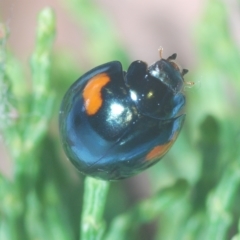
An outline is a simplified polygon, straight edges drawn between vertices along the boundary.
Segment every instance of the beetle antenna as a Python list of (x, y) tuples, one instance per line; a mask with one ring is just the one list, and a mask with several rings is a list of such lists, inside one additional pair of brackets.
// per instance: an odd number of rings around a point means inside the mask
[(164, 48), (160, 46), (158, 50), (160, 58), (161, 59), (162, 59), (163, 49)]
[(196, 84), (192, 81), (184, 81), (185, 85), (190, 86), (192, 86)]

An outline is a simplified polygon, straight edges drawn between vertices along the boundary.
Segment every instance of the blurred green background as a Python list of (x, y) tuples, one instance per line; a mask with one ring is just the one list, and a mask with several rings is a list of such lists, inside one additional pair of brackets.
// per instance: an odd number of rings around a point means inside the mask
[[(239, 239), (240, 195), (240, 33), (240, 1), (201, 0), (195, 1), (124, 1), (118, 2), (102, 0), (91, 1), (83, 0), (42, 1), (36, 2), (25, 0), (20, 2), (12, 1), (0, 2), (1, 23), (0, 28), (0, 119), (0, 239), (30, 239), (80, 239), (79, 230), (82, 206), (84, 177), (67, 161), (60, 144), (58, 133), (58, 113), (61, 100), (66, 90), (81, 74), (98, 65), (113, 60), (120, 60), (126, 69), (131, 62), (138, 59), (151, 63), (158, 60), (158, 47), (163, 46), (165, 58), (176, 52), (181, 66), (190, 70), (184, 80), (196, 82), (193, 87), (186, 86), (184, 90), (187, 96), (187, 116), (185, 124), (178, 140), (164, 159), (148, 170), (130, 179), (111, 183), (106, 203), (103, 219), (98, 227), (103, 231), (101, 239), (113, 240), (142, 239), (166, 240), (179, 239), (189, 240), (194, 239)], [(46, 6), (52, 7), (53, 12), (49, 9), (41, 10)], [(83, 239), (98, 239), (89, 237)]]

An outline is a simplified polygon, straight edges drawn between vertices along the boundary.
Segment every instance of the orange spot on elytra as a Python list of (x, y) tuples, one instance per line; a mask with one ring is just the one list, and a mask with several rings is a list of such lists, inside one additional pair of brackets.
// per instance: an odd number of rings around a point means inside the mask
[(145, 159), (147, 160), (151, 160), (162, 157), (171, 147), (175, 141), (178, 134), (175, 134), (171, 140), (167, 143), (162, 145), (159, 145), (155, 147), (146, 155)]
[(88, 115), (92, 115), (96, 113), (98, 111), (102, 104), (103, 100), (101, 95), (101, 91), (104, 86), (110, 81), (110, 79), (108, 75), (104, 73), (100, 74), (99, 74), (91, 79), (85, 87), (83, 91), (83, 95), (85, 107)]

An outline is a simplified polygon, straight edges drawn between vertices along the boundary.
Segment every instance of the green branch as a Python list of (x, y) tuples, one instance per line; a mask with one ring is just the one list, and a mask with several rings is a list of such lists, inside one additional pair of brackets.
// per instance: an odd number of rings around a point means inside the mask
[(81, 226), (81, 240), (98, 240), (102, 239), (103, 234), (105, 230), (105, 223), (103, 219), (103, 214), (107, 195), (109, 186), (109, 182), (95, 179), (90, 177), (86, 177), (84, 187), (84, 197), (82, 213)]

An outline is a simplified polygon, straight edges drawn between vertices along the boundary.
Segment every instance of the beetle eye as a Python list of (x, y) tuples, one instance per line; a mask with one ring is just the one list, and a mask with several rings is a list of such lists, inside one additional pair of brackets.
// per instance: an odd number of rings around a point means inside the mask
[(182, 69), (182, 76), (183, 76), (188, 73), (188, 70), (186, 69)]
[(177, 54), (175, 53), (173, 54), (167, 58), (168, 61), (175, 60), (177, 58)]

